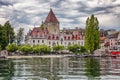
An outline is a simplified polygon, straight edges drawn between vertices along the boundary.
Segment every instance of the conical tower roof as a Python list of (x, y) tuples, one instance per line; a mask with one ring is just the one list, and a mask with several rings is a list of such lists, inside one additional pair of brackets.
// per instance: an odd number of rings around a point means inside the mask
[(45, 23), (48, 22), (59, 22), (56, 17), (51, 8), (50, 11), (45, 21)]

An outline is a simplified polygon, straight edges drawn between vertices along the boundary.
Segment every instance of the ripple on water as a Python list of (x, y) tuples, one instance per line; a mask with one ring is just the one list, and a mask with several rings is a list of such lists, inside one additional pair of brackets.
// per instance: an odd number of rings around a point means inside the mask
[(120, 80), (120, 62), (119, 58), (115, 58), (115, 59), (108, 57), (110, 58), (77, 58), (73, 57), (75, 58), (45, 58), (21, 59), (12, 59), (4, 61), (0, 61), (0, 80), (35, 80), (88, 80), (90, 77), (90, 80)]

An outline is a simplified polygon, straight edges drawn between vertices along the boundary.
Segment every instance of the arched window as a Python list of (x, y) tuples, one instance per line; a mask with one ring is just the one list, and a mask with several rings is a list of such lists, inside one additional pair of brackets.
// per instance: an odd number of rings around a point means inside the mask
[(57, 39), (59, 39), (58, 35), (56, 38)]
[(35, 40), (33, 40), (33, 43), (35, 43)]
[(66, 36), (64, 36), (65, 41), (66, 40)]
[(70, 36), (68, 36), (68, 40), (70, 40)]
[(52, 38), (53, 40), (54, 38), (54, 34)]
[(54, 34), (58, 33), (57, 32), (55, 28), (54, 30)]
[(70, 41), (68, 44), (69, 45), (71, 45)]
[(48, 35), (48, 39), (51, 39), (50, 35), (49, 37)]
[(51, 44), (50, 40), (49, 42), (49, 46)]
[(55, 46), (56, 45), (54, 41), (52, 45)]

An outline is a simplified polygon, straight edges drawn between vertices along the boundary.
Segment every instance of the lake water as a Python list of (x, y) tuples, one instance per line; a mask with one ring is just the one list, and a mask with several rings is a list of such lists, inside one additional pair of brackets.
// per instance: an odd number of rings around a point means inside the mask
[(113, 58), (109, 57), (105, 58), (78, 58), (72, 57), (74, 58), (41, 58), (23, 59), (14, 59), (4, 60), (0, 60), (0, 80), (120, 80), (120, 57)]

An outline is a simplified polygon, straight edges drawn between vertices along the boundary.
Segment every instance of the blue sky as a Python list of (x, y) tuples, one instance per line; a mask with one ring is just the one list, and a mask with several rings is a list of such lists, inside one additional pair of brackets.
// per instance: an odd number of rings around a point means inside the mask
[(60, 28), (73, 28), (78, 27), (85, 28), (85, 24), (86, 18), (93, 14), (98, 18), (100, 24), (100, 28), (109, 29), (114, 28), (118, 30), (120, 30), (120, 0), (0, 0), (0, 24), (4, 24), (8, 19), (12, 25), (15, 29), (16, 32), (20, 27), (21, 27), (25, 28), (25, 32), (27, 32), (27, 31), (35, 26), (37, 26), (36, 27), (40, 25), (42, 21), (44, 21), (47, 16), (49, 12), (50, 8), (52, 8), (58, 19), (60, 23)]

